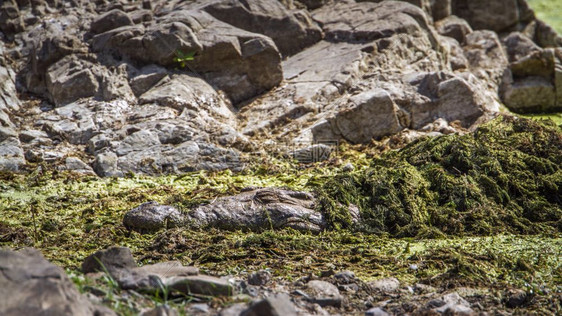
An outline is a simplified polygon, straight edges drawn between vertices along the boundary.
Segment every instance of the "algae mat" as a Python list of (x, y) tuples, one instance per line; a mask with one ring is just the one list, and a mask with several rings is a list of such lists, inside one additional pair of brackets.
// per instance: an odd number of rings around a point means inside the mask
[[(562, 132), (557, 124), (510, 117), (502, 117), (480, 127), (475, 133), (421, 139), (400, 150), (380, 153), (372, 148), (358, 148), (342, 145), (339, 156), (315, 165), (300, 165), (295, 162), (272, 159), (252, 166), (242, 173), (222, 172), (204, 172), (156, 177), (129, 176), (124, 178), (104, 179), (47, 171), (46, 166), (30, 166), (30, 174), (0, 173), (0, 245), (15, 248), (30, 246), (40, 249), (48, 259), (66, 268), (83, 291), (88, 291), (87, 283), (77, 270), (83, 259), (94, 251), (113, 245), (129, 246), (138, 260), (143, 263), (173, 259), (198, 266), (203, 271), (214, 274), (243, 276), (258, 269), (269, 269), (278, 282), (291, 282), (309, 274), (322, 275), (328, 271), (350, 269), (365, 281), (386, 276), (395, 276), (404, 284), (424, 283), (443, 289), (470, 287), (487, 291), (485, 309), (504, 308), (501, 297), (508, 288), (524, 290), (530, 299), (517, 313), (524, 315), (531, 311), (546, 314), (560, 313), (562, 262), (561, 192)], [(245, 233), (237, 231), (173, 229), (145, 235), (127, 231), (121, 223), (124, 213), (139, 204), (151, 200), (174, 205), (187, 212), (191, 207), (219, 196), (238, 193), (247, 186), (274, 186), (316, 192), (320, 200), (318, 207), (330, 221), (330, 229), (317, 235), (288, 230)], [(361, 226), (351, 226), (346, 204), (357, 204), (364, 220)], [(112, 296), (106, 299), (112, 307), (124, 314), (134, 314), (137, 309)], [(360, 297), (351, 304), (355, 311), (361, 310), (365, 298)], [(354, 163), (355, 171), (342, 171), (347, 163)], [(108, 281), (107, 293), (119, 291)], [(147, 304), (155, 304), (152, 296)]]

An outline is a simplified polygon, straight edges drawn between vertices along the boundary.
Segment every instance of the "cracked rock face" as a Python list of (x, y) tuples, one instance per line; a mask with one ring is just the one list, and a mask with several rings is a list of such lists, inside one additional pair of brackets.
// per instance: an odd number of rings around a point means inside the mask
[[(249, 0), (244, 2), (223, 0), (203, 1), (72, 1), (4, 1), (0, 7), (0, 170), (19, 170), (27, 163), (43, 162), (57, 164), (59, 169), (102, 176), (121, 176), (131, 173), (155, 175), (200, 170), (243, 169), (248, 158), (266, 144), (291, 144), (300, 155), (319, 143), (343, 141), (363, 144), (398, 133), (423, 135), (425, 126), (444, 121), (449, 132), (458, 127), (470, 129), (496, 115), (502, 103), (519, 112), (558, 110), (562, 107), (561, 37), (545, 23), (536, 19), (524, 0), (480, 1), (453, 0), (363, 1), (305, 1)], [(280, 148), (265, 148), (276, 153)]]

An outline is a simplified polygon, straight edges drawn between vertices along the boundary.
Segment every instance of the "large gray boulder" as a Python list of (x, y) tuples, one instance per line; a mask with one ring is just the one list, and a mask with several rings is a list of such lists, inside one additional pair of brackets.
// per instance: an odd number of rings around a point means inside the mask
[(18, 252), (4, 249), (0, 253), (0, 298), (0, 314), (8, 316), (31, 315), (64, 315), (75, 316), (116, 315), (114, 312), (104, 307), (94, 305), (80, 294), (62, 269), (48, 262), (36, 249), (25, 249)]
[[(382, 89), (376, 89), (374, 90), (365, 92), (352, 97), (350, 100), (350, 106), (338, 113), (331, 125), (335, 127), (342, 136), (344, 138), (354, 143), (365, 143), (375, 138), (379, 138), (383, 136), (394, 134), (402, 129), (399, 123), (397, 115), (398, 107), (394, 102), (388, 92)], [(378, 124), (373, 124), (373, 122), (378, 122)]]

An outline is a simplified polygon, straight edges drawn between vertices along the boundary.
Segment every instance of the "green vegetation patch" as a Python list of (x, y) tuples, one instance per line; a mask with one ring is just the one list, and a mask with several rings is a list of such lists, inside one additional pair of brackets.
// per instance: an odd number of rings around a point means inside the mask
[[(344, 144), (330, 161), (311, 165), (304, 165), (272, 158), (249, 167), (242, 173), (204, 171), (180, 175), (149, 177), (130, 175), (124, 178), (101, 178), (49, 171), (47, 166), (34, 166), (31, 173), (0, 173), (0, 245), (16, 249), (31, 246), (39, 249), (51, 261), (66, 268), (83, 291), (91, 291), (90, 287), (102, 288), (106, 294), (105, 302), (124, 315), (135, 314), (143, 307), (169, 302), (167, 296), (123, 299), (121, 291), (109, 280), (87, 281), (77, 270), (85, 257), (100, 249), (115, 245), (130, 247), (141, 265), (170, 259), (196, 266), (208, 274), (241, 276), (259, 269), (269, 269), (278, 282), (291, 282), (308, 275), (326, 275), (327, 271), (352, 270), (364, 281), (392, 276), (409, 285), (421, 282), (443, 289), (458, 287), (482, 288), (493, 292), (486, 304), (501, 305), (497, 299), (506, 289), (518, 288), (526, 291), (530, 298), (520, 315), (532, 310), (550, 314), (560, 312), (562, 243), (560, 202), (562, 183), (562, 136), (560, 128), (551, 122), (536, 122), (528, 119), (500, 118), (481, 127), (473, 134), (421, 139), (401, 150), (380, 155), (371, 146), (357, 151)], [(221, 196), (239, 193), (244, 187), (282, 187), (316, 192), (319, 198), (318, 206), (330, 221), (330, 230), (316, 235), (289, 230), (246, 233), (238, 231), (172, 229), (144, 235), (126, 230), (122, 224), (123, 214), (147, 200), (173, 205), (186, 212), (194, 206)], [(349, 203), (358, 206), (364, 221), (359, 231), (354, 230), (348, 208)], [(356, 310), (363, 310), (366, 297), (358, 295), (350, 300)], [(341, 167), (350, 162), (354, 164), (355, 171), (345, 173)]]
[(562, 12), (562, 1), (558, 0), (527, 0), (532, 9), (535, 11), (537, 17), (550, 25), (560, 34), (562, 34), (562, 15), (559, 13)]
[(541, 122), (511, 117), (503, 117), (479, 127), (476, 132), (464, 135), (453, 135), (419, 140), (399, 151), (386, 154), (378, 159), (373, 159), (368, 169), (352, 173), (340, 173), (328, 179), (316, 188), (319, 194), (321, 207), (335, 228), (351, 227), (351, 218), (348, 211), (348, 204), (359, 206), (363, 220), (361, 230), (378, 234), (385, 233), (395, 237), (443, 237), (447, 235), (490, 235), (500, 233), (530, 234), (559, 232), (562, 228), (562, 132), (560, 128), (550, 121)]

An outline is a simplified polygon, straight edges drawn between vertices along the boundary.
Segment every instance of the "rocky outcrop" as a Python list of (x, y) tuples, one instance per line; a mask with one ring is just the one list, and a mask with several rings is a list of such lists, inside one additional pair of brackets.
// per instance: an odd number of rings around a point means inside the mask
[[(156, 23), (146, 28), (139, 26), (122, 27), (94, 36), (92, 44), (93, 49), (98, 52), (116, 51), (125, 56), (146, 64), (154, 63), (165, 66), (172, 66), (176, 63), (175, 58), (190, 52), (197, 52), (194, 60), (187, 63), (189, 69), (201, 74), (212, 84), (223, 91), (236, 103), (255, 96), (277, 85), (282, 79), (282, 71), (280, 65), (281, 58), (275, 45), (271, 39), (260, 34), (247, 32), (220, 21), (205, 12), (193, 10), (179, 9), (164, 16)], [(143, 49), (139, 51), (138, 46), (142, 45)]]
[(25, 249), (20, 251), (0, 250), (0, 297), (0, 314), (8, 316), (25, 315), (79, 315), (116, 315), (113, 311), (101, 306), (96, 306), (81, 295), (62, 269), (50, 263), (37, 251), (33, 249)]
[[(286, 81), (284, 98), (280, 98), (278, 91), (267, 94), (263, 102), (251, 104), (242, 110), (242, 117), (248, 121), (244, 131), (249, 135), (259, 134), (264, 131), (279, 133), (280, 138), (293, 137), (298, 140), (321, 141), (336, 141), (342, 139), (354, 143), (362, 143), (407, 129), (417, 129), (441, 117), (449, 121), (459, 120), (467, 128), (487, 113), (497, 111), (499, 105), (494, 96), (500, 80), (492, 81), (487, 88), (490, 77), (483, 78), (484, 83), (467, 72), (454, 74), (448, 55), (449, 42), (444, 47), (423, 11), (407, 3), (389, 2), (374, 3), (362, 2), (357, 4), (343, 3), (327, 5), (314, 12), (313, 16), (323, 27), (327, 41), (322, 42), (286, 60), (283, 65)], [(496, 69), (505, 64), (502, 54), (490, 56)], [(456, 59), (455, 68), (463, 68), (462, 59)], [(474, 68), (488, 66), (476, 59)], [(482, 47), (475, 52), (490, 53)], [(496, 37), (494, 44), (501, 48)], [(459, 54), (460, 46), (454, 46)], [(459, 100), (463, 106), (457, 106)]]
[(361, 1), (303, 1), (249, 0), (244, 2), (223, 0), (116, 2), (81, 0), (65, 5), (58, 1), (4, 1), (0, 7), (2, 40), (12, 43), (4, 50), (0, 70), (2, 98), (0, 102), (1, 137), (0, 168), (18, 171), (24, 163), (53, 162), (61, 169), (103, 176), (122, 176), (129, 173), (156, 174), (225, 169), (243, 170), (250, 155), (263, 150), (293, 157), (304, 163), (326, 159), (327, 155), (315, 157), (314, 150), (342, 142), (364, 143), (401, 133), (405, 135), (440, 135), (425, 126), (446, 124), (446, 132), (473, 128), (498, 113), (501, 101), (515, 111), (551, 111), (560, 108), (559, 57), (554, 57), (562, 41), (553, 29), (536, 19), (524, 0), (478, 1), (455, 0)]

